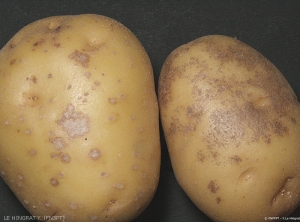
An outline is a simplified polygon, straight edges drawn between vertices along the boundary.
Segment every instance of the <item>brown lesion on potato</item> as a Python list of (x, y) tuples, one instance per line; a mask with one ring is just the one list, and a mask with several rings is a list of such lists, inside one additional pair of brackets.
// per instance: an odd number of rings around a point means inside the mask
[(11, 42), (8, 46), (9, 49), (13, 49), (16, 45), (12, 43)]
[[(118, 200), (114, 199), (110, 200), (110, 201), (106, 206), (104, 209), (104, 212), (108, 213), (114, 205), (118, 203)], [(109, 215), (106, 215), (106, 219), (108, 216)]]
[(75, 111), (75, 106), (71, 104), (68, 104), (66, 110), (63, 114), (59, 121), (56, 122), (67, 132), (69, 137), (73, 138), (82, 136), (89, 132), (89, 121), (88, 117), (81, 112)]
[(216, 203), (219, 204), (220, 204), (222, 200), (221, 197), (217, 197), (216, 199)]
[(65, 147), (67, 146), (67, 145), (63, 139), (62, 137), (53, 137), (55, 138), (50, 138), (49, 141), (50, 142), (54, 145), (56, 149), (60, 150)]
[(210, 192), (214, 193), (218, 192), (218, 191), (220, 188), (215, 181), (216, 180), (211, 180), (208, 185), (207, 187), (210, 191)]
[(74, 60), (79, 63), (85, 68), (89, 67), (88, 66), (89, 60), (90, 60), (90, 56), (88, 54), (80, 52), (81, 51), (76, 50), (71, 54), (69, 55), (69, 59)]
[(172, 118), (172, 122), (171, 122), (169, 127), (168, 134), (170, 135), (178, 133), (182, 133), (186, 135), (196, 131), (197, 130), (197, 126), (201, 119), (203, 113), (203, 109), (201, 106), (199, 107), (195, 104), (191, 104), (186, 107), (182, 106), (178, 106), (174, 111), (174, 115), (170, 118)]
[(242, 158), (241, 157), (237, 155), (234, 155), (229, 157), (229, 161), (232, 162), (239, 164), (241, 161), (242, 163)]
[(100, 158), (101, 156), (101, 151), (98, 149), (94, 148), (92, 149), (91, 149), (88, 155), (92, 160), (96, 160)]
[(59, 185), (59, 183), (57, 179), (55, 178), (51, 178), (50, 180), (50, 184), (55, 187)]
[(113, 105), (117, 104), (118, 103), (118, 99), (115, 97), (109, 97), (108, 100), (109, 103)]
[(26, 81), (30, 81), (35, 84), (37, 83), (37, 77), (33, 75), (29, 76), (25, 78)]
[(61, 160), (61, 162), (65, 163), (69, 163), (71, 160), (71, 158), (68, 153), (65, 153), (62, 152), (58, 153), (50, 153), (50, 157), (53, 159), (57, 159), (60, 158)]
[(293, 192), (293, 187), (292, 183), (291, 183), (294, 177), (290, 176), (285, 179), (282, 185), (276, 194), (271, 198), (270, 205), (273, 206), (276, 201), (280, 201), (282, 203), (281, 199), (286, 197), (290, 198), (292, 196)]
[(62, 27), (62, 25), (60, 25), (56, 27), (53, 31), (53, 32), (58, 33), (61, 31)]
[(35, 156), (36, 154), (36, 150), (34, 149), (32, 149), (28, 151), (28, 154), (31, 156)]
[(201, 150), (197, 152), (197, 160), (203, 163), (205, 161), (206, 157), (206, 156)]
[(10, 65), (14, 65), (16, 61), (16, 59), (14, 59), (10, 61)]
[(40, 99), (37, 95), (37, 93), (29, 91), (25, 92), (23, 92), (22, 95), (22, 101), (21, 99), (22, 103), (21, 106), (27, 106), (34, 107), (40, 104)]
[(158, 88), (158, 96), (160, 104), (164, 106), (167, 105), (168, 102), (172, 101), (171, 88), (172, 83), (175, 79), (175, 78), (177, 71), (177, 70), (172, 68), (172, 65), (170, 61), (168, 60), (167, 60), (162, 69), (161, 74), (159, 77)]
[(280, 121), (276, 121), (272, 124), (273, 132), (277, 135), (282, 136), (286, 134), (288, 134), (289, 130), (289, 128), (288, 127), (283, 125)]
[(45, 39), (40, 39), (34, 43), (33, 46), (36, 47), (40, 46), (41, 45), (45, 42)]
[(220, 147), (224, 147), (229, 144), (236, 144), (236, 146), (239, 146), (240, 142), (239, 140), (244, 138), (245, 136), (245, 126), (243, 125), (243, 121), (241, 118), (240, 113), (236, 110), (235, 109), (225, 110), (217, 109), (212, 112), (210, 116), (210, 121), (211, 123), (210, 130), (206, 136), (205, 142), (206, 141), (211, 146), (216, 147), (216, 146)]

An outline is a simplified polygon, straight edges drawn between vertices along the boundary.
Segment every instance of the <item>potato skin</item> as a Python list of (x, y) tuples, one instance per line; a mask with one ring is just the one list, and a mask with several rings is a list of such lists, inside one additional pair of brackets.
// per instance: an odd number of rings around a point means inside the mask
[(64, 216), (66, 221), (130, 221), (139, 215), (147, 206), (155, 193), (159, 179), (160, 161), (160, 147), (157, 98), (155, 93), (152, 67), (149, 58), (141, 44), (131, 31), (115, 20), (101, 15), (86, 14), (87, 15), (49, 17), (30, 24), (18, 32), (0, 51), (0, 171), (2, 177), (25, 207), (32, 215), (43, 216)]
[(267, 216), (286, 216), (296, 209), (300, 201), (300, 106), (294, 93), (287, 81), (276, 67), (258, 52), (249, 46), (236, 39), (219, 35), (211, 35), (197, 39), (174, 50), (167, 58), (163, 66), (159, 80), (158, 91), (161, 120), (174, 172), (179, 184), (199, 209), (216, 221), (264, 221)]

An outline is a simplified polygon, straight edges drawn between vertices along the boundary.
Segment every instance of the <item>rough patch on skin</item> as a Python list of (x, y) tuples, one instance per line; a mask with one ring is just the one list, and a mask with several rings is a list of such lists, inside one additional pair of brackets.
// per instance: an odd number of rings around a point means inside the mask
[(50, 156), (52, 159), (56, 159), (60, 158), (63, 163), (69, 163), (71, 160), (71, 158), (68, 153), (66, 153), (60, 152), (62, 153), (51, 153)]
[(119, 183), (115, 184), (113, 186), (118, 189), (123, 189), (124, 187), (124, 185)]
[(36, 76), (32, 75), (28, 77), (26, 77), (26, 81), (32, 81), (35, 85), (37, 82), (37, 80)]
[(84, 114), (80, 112), (76, 112), (75, 109), (74, 105), (70, 104), (69, 104), (66, 109), (61, 118), (58, 122), (59, 125), (68, 133), (69, 137), (73, 138), (82, 136), (86, 134), (89, 130), (89, 122), (88, 118)]
[(50, 179), (50, 184), (55, 187), (59, 185), (59, 183), (57, 179), (53, 178)]
[[(176, 107), (168, 112), (174, 111), (171, 121), (165, 132), (171, 136), (176, 133), (186, 134), (195, 131), (203, 113), (208, 115), (210, 123), (209, 130), (205, 135), (204, 141), (208, 147), (217, 149), (221, 147), (232, 146), (238, 147), (245, 140), (249, 143), (262, 141), (268, 144), (272, 144), (272, 135), (283, 136), (289, 134), (288, 118), (294, 125), (298, 121), (290, 113), (299, 106), (296, 96), (278, 69), (258, 52), (238, 40), (225, 37), (211, 37), (204, 37), (178, 48), (169, 55), (162, 69), (158, 86), (158, 95), (161, 108), (166, 110), (170, 102)], [(173, 97), (172, 87), (175, 82), (184, 81), (189, 84), (187, 88), (191, 93), (192, 103), (188, 106), (180, 106)], [(207, 109), (215, 103), (224, 105), (214, 110)], [(237, 66), (239, 71), (235, 70), (231, 71), (226, 70), (227, 65)], [(213, 68), (207, 60), (207, 56), (215, 63)], [(197, 54), (191, 50), (196, 46)], [(181, 61), (185, 55), (185, 60)], [(252, 92), (261, 92), (256, 94)]]
[(91, 149), (89, 153), (89, 157), (93, 159), (93, 160), (97, 160), (101, 155), (101, 152), (97, 149)]
[(34, 156), (36, 154), (36, 150), (33, 149), (28, 152), (31, 156)]
[(217, 185), (215, 181), (210, 181), (207, 188), (213, 193), (215, 193), (219, 190), (219, 186)]
[(69, 208), (75, 210), (77, 208), (75, 203), (71, 202), (69, 203), (68, 204)]
[(49, 141), (54, 145), (56, 149), (60, 150), (65, 147), (66, 147), (66, 143), (64, 141), (61, 137), (56, 137), (54, 138), (50, 138)]
[(77, 50), (75, 50), (69, 57), (69, 59), (74, 60), (79, 63), (85, 68), (88, 67), (88, 63), (90, 59), (90, 56), (88, 54), (80, 52)]
[(108, 97), (108, 101), (109, 103), (115, 105), (113, 104), (117, 104), (118, 101), (117, 98), (113, 97), (109, 98)]

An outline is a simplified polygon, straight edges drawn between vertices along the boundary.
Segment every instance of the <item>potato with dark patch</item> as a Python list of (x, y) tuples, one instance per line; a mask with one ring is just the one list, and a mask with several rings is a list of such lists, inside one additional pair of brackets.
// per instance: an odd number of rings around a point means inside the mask
[(65, 221), (129, 221), (138, 216), (147, 206), (155, 193), (159, 179), (160, 161), (160, 147), (157, 98), (155, 93), (152, 67), (148, 56), (138, 39), (128, 29), (118, 22), (105, 16), (87, 14), (74, 16), (61, 16), (46, 18), (35, 22), (23, 28), (0, 50), (0, 171), (2, 177), (25, 207), (32, 215), (43, 216), (64, 216)]
[(264, 221), (267, 216), (286, 216), (296, 209), (300, 201), (300, 106), (292, 89), (278, 69), (269, 61), (259, 53), (249, 46), (236, 39), (224, 36), (213, 35), (200, 38), (179, 47), (170, 54), (163, 65), (159, 81), (159, 101), (163, 128), (175, 175), (182, 188), (196, 205), (211, 218), (216, 221)]

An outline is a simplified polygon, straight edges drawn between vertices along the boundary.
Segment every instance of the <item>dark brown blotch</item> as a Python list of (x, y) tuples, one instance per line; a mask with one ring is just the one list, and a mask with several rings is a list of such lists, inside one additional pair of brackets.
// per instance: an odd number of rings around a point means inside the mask
[(35, 47), (37, 47), (43, 44), (45, 40), (43, 39), (41, 39), (39, 40), (32, 45)]
[(219, 187), (215, 181), (210, 181), (207, 187), (210, 191), (210, 192), (215, 193), (219, 190)]

